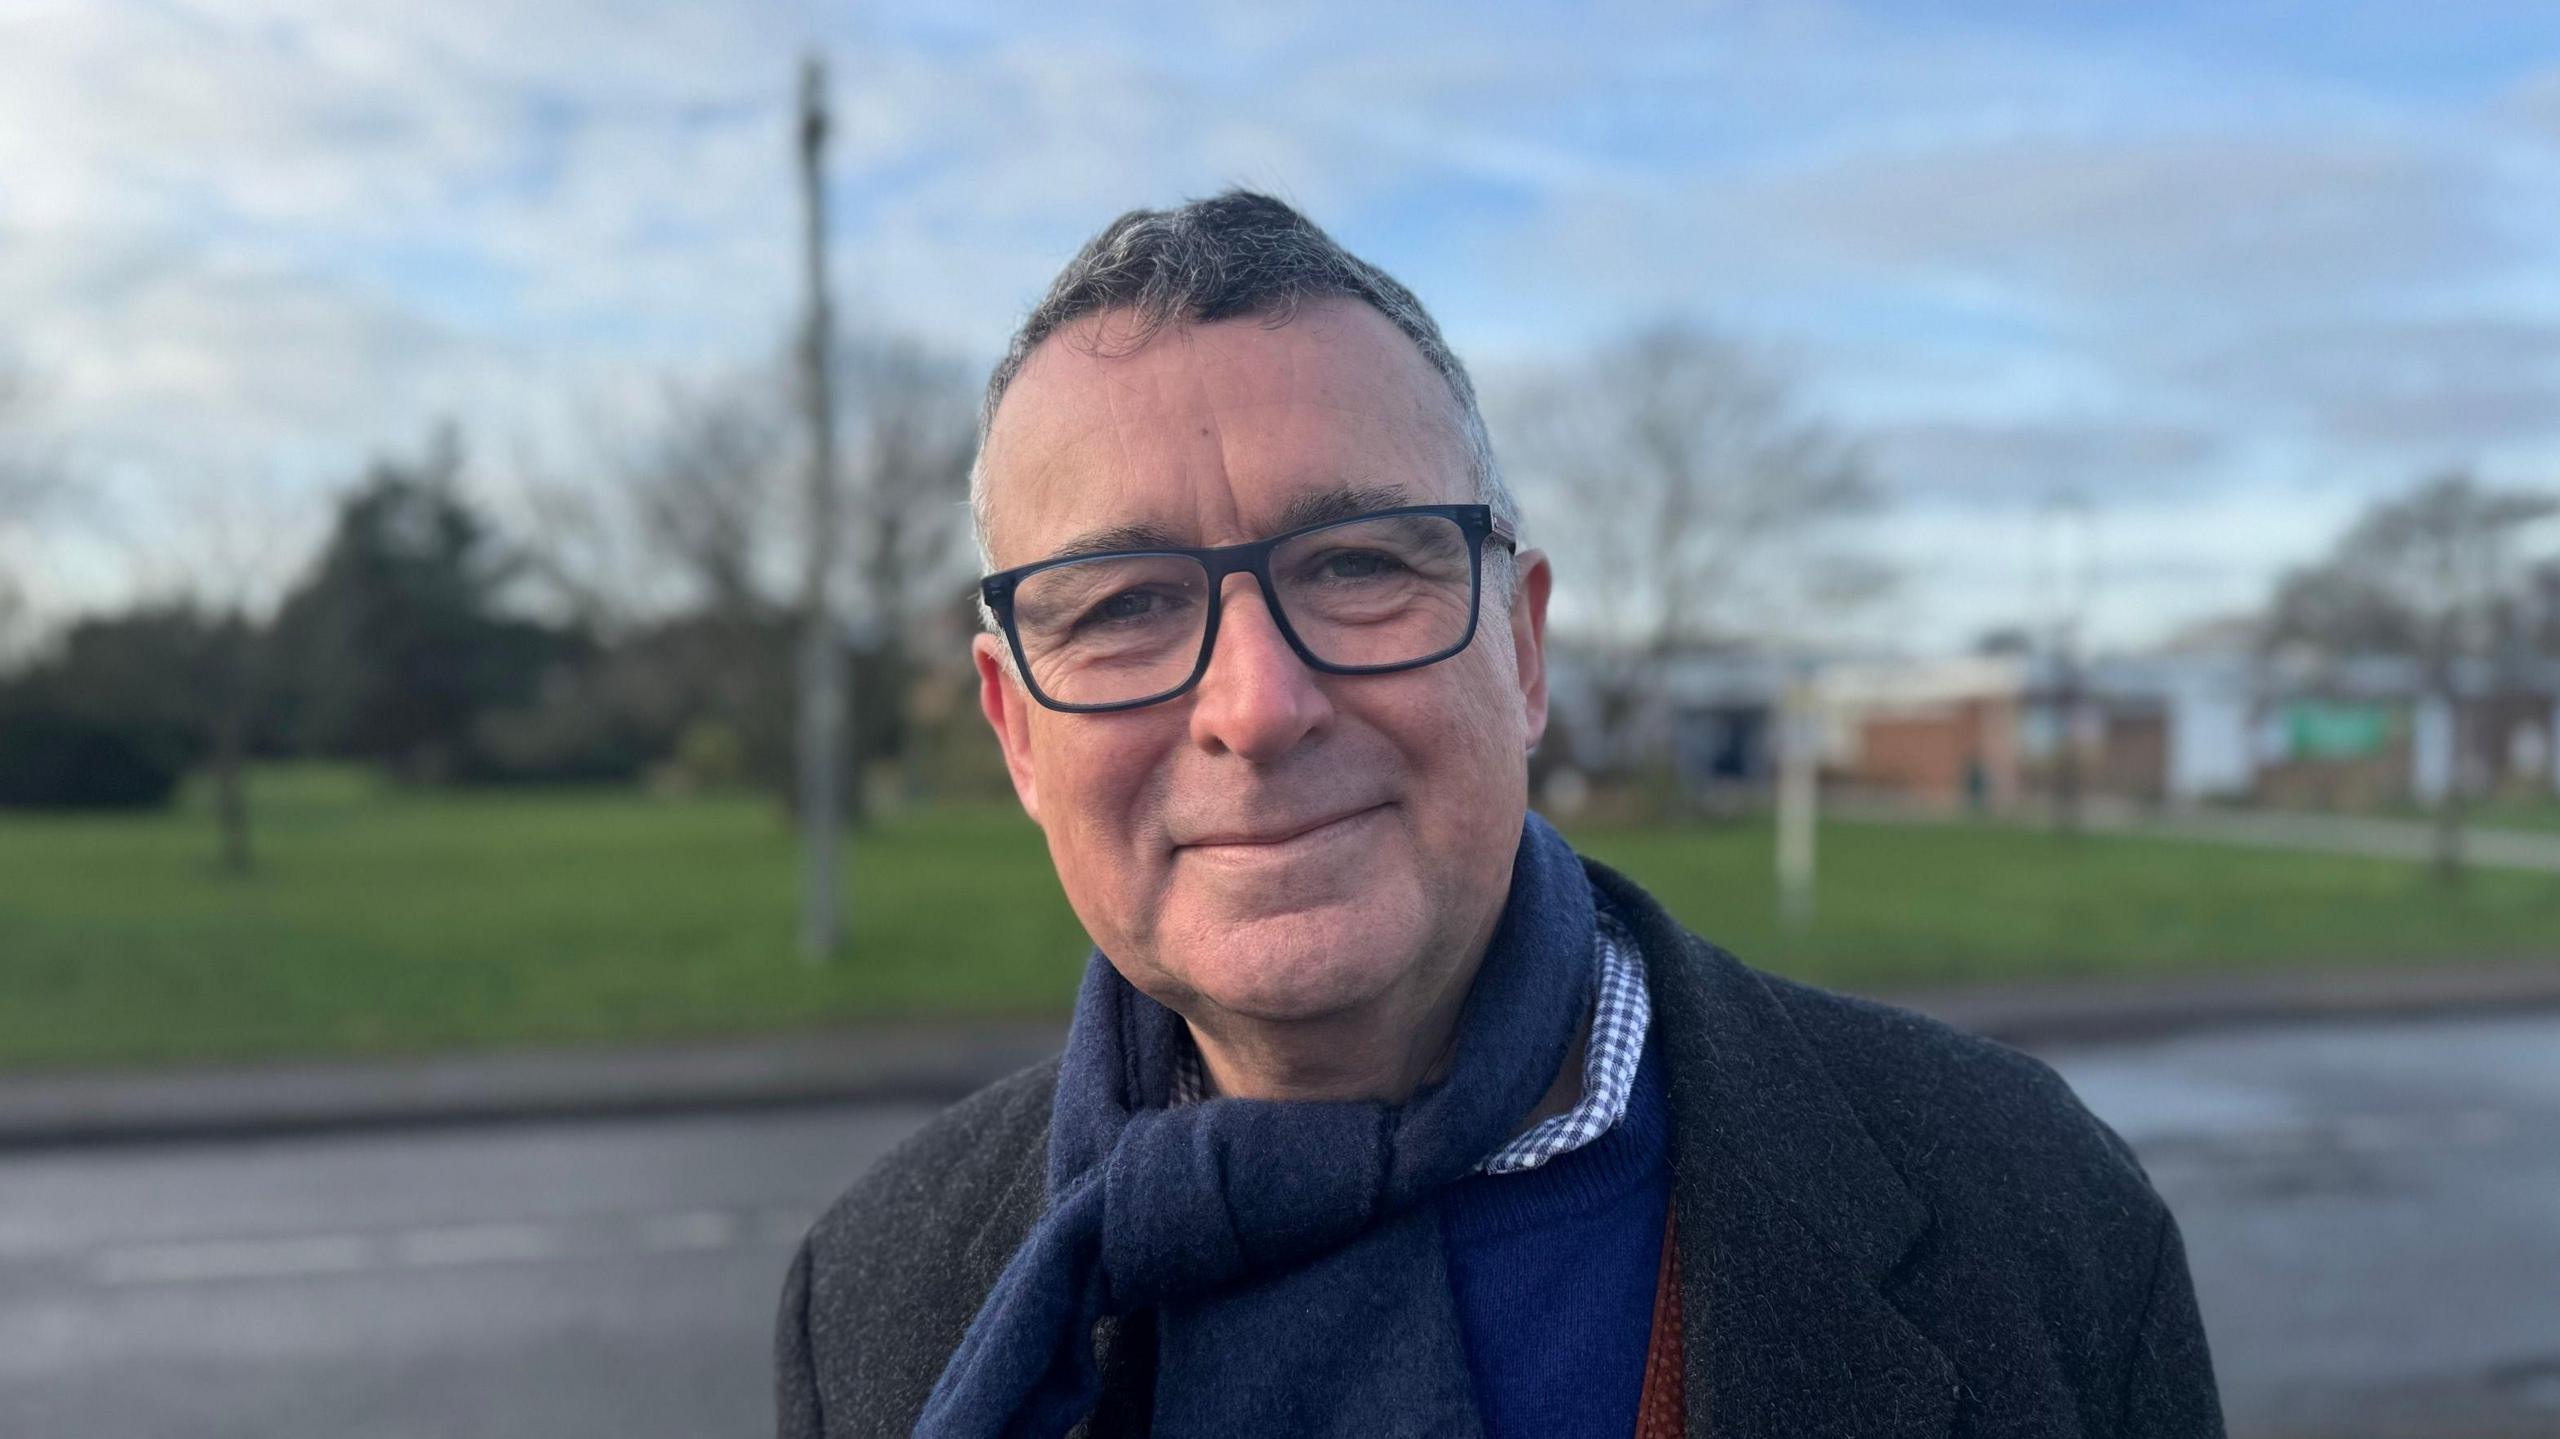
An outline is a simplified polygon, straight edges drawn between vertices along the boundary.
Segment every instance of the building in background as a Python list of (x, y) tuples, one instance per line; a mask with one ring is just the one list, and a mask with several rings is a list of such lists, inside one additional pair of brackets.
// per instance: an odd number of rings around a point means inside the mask
[(2383, 656), (2314, 667), (2267, 659), (2237, 640), (2095, 659), (2066, 672), (2050, 656), (2012, 653), (1906, 658), (1717, 650), (1680, 654), (1647, 669), (1648, 684), (1607, 724), (1588, 658), (1563, 645), (1550, 655), (1552, 734), (1540, 757), (1542, 774), (1571, 769), (1575, 782), (1676, 788), (1681, 799), (1712, 811), (1766, 804), (1775, 782), (1779, 699), (1791, 677), (1809, 677), (1819, 711), (1824, 789), (1838, 801), (1932, 812), (2014, 814), (2045, 804), (2065, 782), (2095, 803), (2142, 810), (2225, 804), (2354, 812), (2433, 804), (2449, 791), (2459, 733), (2473, 797), (2560, 797), (2560, 662), (2471, 669), (2459, 676), (2459, 705), (2430, 697), (2415, 663)]

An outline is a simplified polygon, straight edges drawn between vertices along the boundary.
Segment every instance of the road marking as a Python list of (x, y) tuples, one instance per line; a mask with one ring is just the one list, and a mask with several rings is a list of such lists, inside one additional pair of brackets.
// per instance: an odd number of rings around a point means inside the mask
[(736, 1241), (739, 1227), (734, 1216), (723, 1211), (698, 1211), (642, 1218), (634, 1227), (642, 1249), (659, 1252), (711, 1250), (729, 1247)]
[(633, 1216), (625, 1222), (607, 1214), (560, 1221), (497, 1222), (412, 1228), (375, 1235), (339, 1234), (178, 1242), (109, 1247), (92, 1252), (89, 1269), (97, 1284), (119, 1286), (283, 1279), (390, 1269), (433, 1269), (532, 1264), (633, 1252), (661, 1254), (706, 1253), (745, 1246), (780, 1247), (796, 1243), (811, 1221), (806, 1211), (705, 1209)]
[(492, 1223), (437, 1229), (410, 1230), (395, 1237), (391, 1246), (394, 1263), (419, 1268), (540, 1260), (563, 1254), (565, 1247), (559, 1227), (525, 1223)]
[(361, 1235), (320, 1235), (273, 1240), (223, 1241), (151, 1245), (107, 1250), (97, 1256), (95, 1272), (99, 1282), (110, 1285), (155, 1284), (284, 1277), (353, 1272), (372, 1267), (378, 1262), (373, 1242)]

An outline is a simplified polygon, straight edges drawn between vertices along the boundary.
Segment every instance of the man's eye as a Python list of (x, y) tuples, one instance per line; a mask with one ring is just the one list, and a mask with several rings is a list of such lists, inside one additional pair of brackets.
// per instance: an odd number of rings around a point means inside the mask
[(1405, 568), (1394, 556), (1379, 551), (1343, 549), (1329, 552), (1318, 559), (1315, 571), (1319, 578), (1335, 580), (1355, 580), (1381, 578)]
[(1079, 627), (1128, 623), (1160, 618), (1171, 608), (1170, 598), (1158, 592), (1133, 589), (1114, 594), (1089, 607), (1079, 622)]

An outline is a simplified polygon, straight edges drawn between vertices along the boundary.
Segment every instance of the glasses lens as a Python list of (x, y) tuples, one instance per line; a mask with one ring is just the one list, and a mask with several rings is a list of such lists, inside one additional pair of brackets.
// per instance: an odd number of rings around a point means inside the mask
[(1198, 562), (1180, 556), (1135, 556), (1076, 561), (1035, 572), (1018, 582), (1013, 601), (1015, 626), (1031, 681), (1052, 701), (1076, 705), (1118, 704), (1153, 697), (1182, 685), (1198, 662), (1208, 609), (1208, 574)]
[(1284, 611), (1308, 650), (1329, 665), (1356, 667), (1408, 664), (1446, 654), (1465, 638), (1476, 602), (1472, 557), (1465, 532), (1455, 520), (1435, 515), (1393, 515), (1353, 521), (1293, 538), (1272, 553), (1271, 568)]

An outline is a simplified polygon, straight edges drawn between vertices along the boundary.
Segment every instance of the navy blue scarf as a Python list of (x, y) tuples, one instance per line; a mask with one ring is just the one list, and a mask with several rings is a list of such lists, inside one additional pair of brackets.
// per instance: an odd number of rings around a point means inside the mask
[(1585, 871), (1560, 835), (1533, 814), (1526, 819), (1504, 912), (1461, 1014), (1450, 1070), (1405, 1103), (1219, 1100), (1167, 1109), (1184, 1022), (1127, 983), (1099, 952), (1089, 961), (1060, 1071), (1050, 1127), (1047, 1207), (1003, 1271), (936, 1385), (916, 1431), (933, 1439), (1056, 1438), (1087, 1416), (1099, 1393), (1093, 1329), (1102, 1316), (1157, 1310), (1157, 1433), (1459, 1435), (1479, 1433), (1433, 1207), (1425, 1201), (1513, 1135), (1564, 1064), (1590, 987), (1594, 912)]

